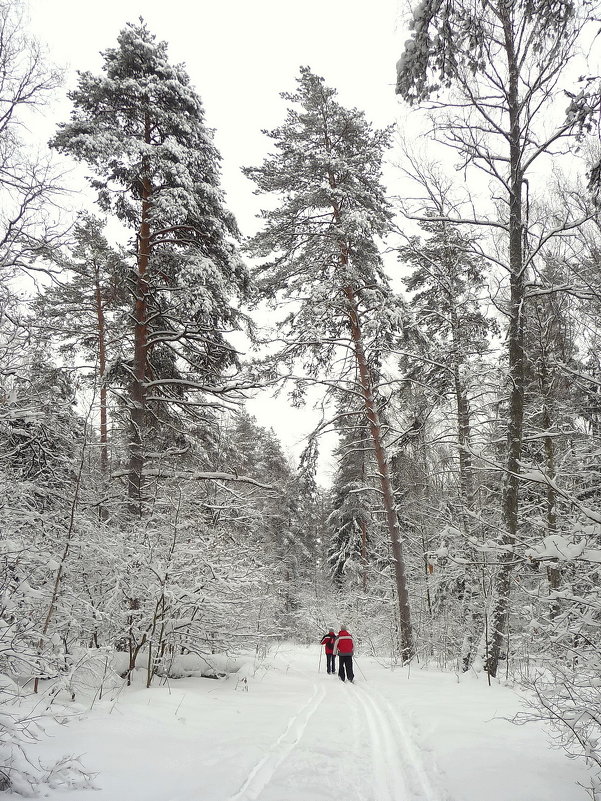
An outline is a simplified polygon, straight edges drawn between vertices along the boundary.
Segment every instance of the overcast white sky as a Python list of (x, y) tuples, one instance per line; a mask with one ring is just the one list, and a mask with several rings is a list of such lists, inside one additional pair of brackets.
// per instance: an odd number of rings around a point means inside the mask
[(381, 126), (394, 122), (402, 109), (394, 93), (395, 65), (406, 37), (400, 21), (400, 0), (302, 0), (141, 0), (101, 0), (98, 4), (81, 0), (30, 0), (31, 23), (37, 38), (46, 43), (54, 61), (68, 70), (67, 85), (74, 86), (76, 70), (100, 71), (102, 63), (101, 51), (116, 44), (116, 36), (126, 23), (143, 16), (152, 32), (168, 43), (171, 61), (185, 63), (194, 85), (205, 105), (207, 124), (216, 130), (216, 140), (223, 157), (223, 180), (230, 206), (246, 233), (253, 228), (257, 201), (252, 197), (252, 185), (240, 176), (240, 167), (260, 162), (268, 144), (260, 129), (273, 127), (283, 120), (285, 106), (278, 92), (293, 90), (300, 65), (307, 65), (338, 89), (341, 103), (363, 109), (374, 124)]
[[(283, 121), (285, 105), (278, 92), (294, 90), (300, 65), (308, 65), (338, 91), (341, 103), (364, 110), (369, 120), (381, 128), (407, 113), (394, 94), (395, 63), (408, 36), (401, 19), (402, 0), (308, 0), (137, 0), (29, 0), (32, 30), (38, 39), (46, 44), (52, 60), (67, 70), (66, 89), (75, 85), (77, 69), (99, 72), (103, 62), (99, 52), (115, 45), (118, 33), (126, 23), (142, 16), (158, 38), (168, 42), (171, 61), (185, 63), (191, 79), (205, 106), (207, 124), (216, 131), (216, 142), (223, 157), (223, 183), (230, 205), (245, 235), (255, 231), (259, 200), (252, 195), (253, 185), (241, 175), (240, 167), (261, 163), (269, 142), (260, 129), (271, 128)], [(283, 409), (281, 402), (264, 398), (250, 406), (262, 425), (272, 425), (281, 438), (297, 455), (302, 441), (316, 419), (310, 412)], [(58, 114), (65, 119), (71, 106), (66, 100)]]

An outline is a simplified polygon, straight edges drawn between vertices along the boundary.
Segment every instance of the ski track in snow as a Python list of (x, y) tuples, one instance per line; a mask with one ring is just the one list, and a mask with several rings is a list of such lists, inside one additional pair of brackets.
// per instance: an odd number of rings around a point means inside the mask
[(369, 695), (357, 690), (355, 694), (356, 703), (361, 707), (368, 725), (369, 739), (372, 757), (372, 770), (375, 801), (397, 801), (401, 799), (409, 800), (410, 796), (405, 776), (400, 767), (398, 750), (395, 740), (385, 719)]
[(306, 729), (309, 721), (320, 705), (327, 692), (324, 688), (314, 684), (314, 692), (309, 701), (290, 720), (286, 729), (270, 748), (263, 758), (253, 768), (244, 784), (238, 792), (229, 797), (228, 801), (256, 801), (261, 793), (269, 783), (280, 765), (297, 745)]
[(419, 751), (401, 719), (388, 701), (379, 695), (362, 686), (353, 685), (352, 691), (357, 702), (363, 710), (368, 726), (371, 745), (375, 796), (373, 801), (443, 801), (448, 798), (447, 794), (433, 787), (425, 768)]
[[(370, 792), (369, 801), (453, 801), (443, 787), (434, 787), (424, 761), (424, 755), (412, 736), (397, 710), (379, 691), (367, 686), (347, 683), (344, 689), (337, 680), (335, 688), (329, 685), (320, 686), (314, 683), (311, 697), (289, 720), (286, 728), (252, 769), (238, 791), (228, 797), (227, 801), (259, 801), (283, 763), (294, 751), (306, 733), (309, 723), (327, 696), (331, 698), (332, 689), (336, 694), (342, 690), (350, 717), (349, 723), (357, 748), (361, 748), (360, 740), (368, 744), (369, 758), (365, 766), (372, 775), (371, 787), (361, 781), (356, 787), (352, 781), (347, 794), (368, 801), (365, 792)], [(186, 796), (186, 801), (192, 801), (191, 796)], [(427, 764), (432, 768), (430, 756)]]

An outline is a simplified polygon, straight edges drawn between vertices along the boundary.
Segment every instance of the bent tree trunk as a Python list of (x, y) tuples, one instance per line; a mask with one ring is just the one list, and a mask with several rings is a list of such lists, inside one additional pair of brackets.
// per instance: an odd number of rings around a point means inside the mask
[(355, 295), (352, 287), (345, 287), (344, 292), (347, 302), (347, 310), (349, 323), (359, 375), (360, 386), (364, 402), (366, 416), (372, 440), (377, 463), (387, 523), (392, 549), (399, 609), (401, 637), (401, 655), (404, 662), (410, 659), (414, 652), (412, 628), (401, 537), (389, 468), (383, 443), (381, 424), (375, 401), (370, 373), (365, 353)]

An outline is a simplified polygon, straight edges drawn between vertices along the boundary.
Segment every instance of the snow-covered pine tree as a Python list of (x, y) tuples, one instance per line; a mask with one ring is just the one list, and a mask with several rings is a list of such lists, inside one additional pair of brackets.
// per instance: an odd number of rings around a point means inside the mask
[(50, 145), (90, 165), (96, 174), (91, 180), (103, 210), (112, 213), (135, 232), (135, 266), (127, 276), (132, 296), (132, 356), (129, 365), (128, 491), (131, 509), (141, 513), (144, 495), (144, 466), (147, 458), (149, 430), (157, 420), (178, 429), (167, 409), (183, 410), (204, 422), (211, 420), (213, 407), (223, 402), (229, 391), (223, 375), (236, 364), (236, 353), (228, 343), (223, 331), (236, 325), (237, 315), (230, 301), (245, 291), (246, 275), (235, 244), (239, 229), (225, 206), (220, 184), (219, 157), (210, 129), (205, 126), (203, 106), (183, 66), (169, 64), (166, 42), (158, 42), (142, 22), (128, 25), (119, 34), (117, 47), (104, 51), (103, 75), (80, 72), (78, 86), (70, 95), (74, 105), (71, 121), (62, 125)]
[[(572, 528), (574, 513), (558, 491), (557, 480), (563, 486), (570, 486), (575, 467), (574, 452), (583, 452), (583, 439), (589, 438), (578, 434), (579, 426), (572, 404), (568, 401), (571, 391), (569, 375), (561, 369), (561, 365), (569, 365), (573, 368), (578, 362), (578, 349), (574, 324), (570, 318), (574, 302), (568, 294), (551, 292), (547, 294), (541, 289), (541, 295), (531, 290), (530, 313), (526, 321), (525, 335), (528, 357), (526, 365), (526, 415), (523, 463), (525, 470), (540, 470), (549, 480), (548, 484), (531, 483), (527, 488), (524, 501), (524, 513), (532, 517), (532, 530), (538, 530), (542, 540)], [(539, 274), (541, 286), (568, 284), (568, 266), (558, 258), (558, 251), (547, 255)], [(562, 568), (556, 560), (552, 560), (545, 566), (551, 596), (560, 589)], [(548, 611), (553, 618), (558, 612), (558, 600), (551, 600)]]
[(300, 476), (291, 468), (273, 431), (259, 426), (255, 419), (246, 414), (237, 414), (223, 432), (219, 463), (223, 469), (231, 471), (232, 467), (246, 475), (253, 475), (271, 489), (239, 486), (235, 500), (228, 493), (227, 488), (215, 486), (215, 494), (211, 502), (215, 510), (215, 525), (227, 525), (229, 536), (237, 538), (240, 550), (246, 554), (256, 551), (258, 559), (270, 573), (270, 592), (263, 605), (264, 615), (271, 604), (272, 623), (275, 619), (278, 630), (292, 633), (303, 629), (302, 622), (295, 618), (295, 613), (301, 609), (299, 595), (304, 586), (313, 578), (316, 560), (316, 530), (311, 524), (312, 493), (306, 490)]
[[(474, 545), (474, 519), (476, 511), (476, 480), (473, 462), (471, 397), (475, 383), (481, 393), (481, 380), (469, 377), (469, 367), (474, 368), (488, 348), (487, 336), (494, 322), (485, 318), (479, 303), (484, 296), (484, 261), (473, 254), (474, 248), (466, 231), (462, 234), (454, 224), (443, 221), (421, 221), (420, 226), (427, 238), (411, 237), (408, 244), (399, 250), (399, 257), (414, 269), (405, 280), (406, 287), (412, 294), (412, 308), (424, 353), (416, 353), (417, 366), (411, 374), (431, 389), (439, 404), (450, 398), (454, 407), (455, 422), (451, 427), (453, 437), (457, 443), (457, 485), (461, 506), (461, 527), (465, 540), (463, 557), (467, 559), (463, 587), (466, 609), (462, 663), (464, 671), (469, 668), (474, 656), (474, 649), (484, 633), (481, 575), (478, 565), (483, 558)], [(444, 214), (444, 206), (431, 211), (432, 217)]]
[(279, 201), (275, 209), (263, 211), (264, 227), (251, 242), (251, 252), (257, 257), (272, 258), (258, 270), (257, 277), (261, 297), (290, 304), (292, 311), (280, 326), (285, 345), (275, 358), (291, 365), (302, 363), (309, 379), (323, 375), (324, 370), (339, 392), (342, 387), (360, 395), (378, 467), (395, 569), (401, 626), (401, 649), (404, 659), (413, 654), (413, 638), (401, 538), (374, 381), (375, 360), (400, 327), (400, 302), (394, 297), (384, 273), (376, 239), (390, 231), (391, 214), (381, 181), (382, 157), (390, 141), (391, 129), (375, 130), (358, 109), (346, 109), (337, 102), (335, 90), (326, 86), (323, 78), (302, 67), (296, 92), (281, 95), (290, 104), (284, 124), (268, 133), (276, 149), (259, 167), (246, 169), (246, 175), (256, 182), (259, 192), (276, 194)]
[[(368, 582), (369, 542), (373, 534), (371, 507), (372, 490), (370, 476), (374, 467), (369, 457), (373, 458), (369, 444), (369, 433), (364, 424), (364, 415), (360, 413), (352, 415), (347, 412), (338, 423), (340, 441), (335, 453), (338, 464), (330, 494), (331, 502), (331, 511), (328, 517), (328, 562), (332, 578), (336, 586), (343, 587), (346, 573), (353, 569), (361, 576), (362, 589), (366, 591)], [(360, 424), (353, 424), (357, 417)]]

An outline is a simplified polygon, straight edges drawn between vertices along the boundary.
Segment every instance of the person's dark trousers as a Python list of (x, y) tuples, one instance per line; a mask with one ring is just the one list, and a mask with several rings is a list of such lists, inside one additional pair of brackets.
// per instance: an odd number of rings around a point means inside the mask
[(339, 669), (338, 674), (340, 679), (343, 681), (345, 680), (345, 674), (350, 681), (354, 681), (354, 676), (352, 660), (352, 655), (348, 655), (338, 654), (339, 664)]
[(327, 672), (328, 674), (336, 672), (335, 661), (336, 658), (334, 654), (326, 654), (327, 664)]

